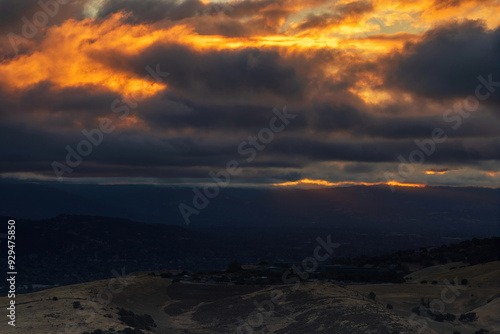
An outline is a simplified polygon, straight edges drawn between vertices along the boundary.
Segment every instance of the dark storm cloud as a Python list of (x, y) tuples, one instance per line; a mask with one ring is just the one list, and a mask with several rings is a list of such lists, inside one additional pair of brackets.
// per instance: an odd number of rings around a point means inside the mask
[[(196, 132), (185, 136), (157, 135), (135, 129), (118, 131), (107, 135), (101, 145), (94, 148), (92, 154), (87, 157), (74, 175), (88, 176), (111, 175), (114, 167), (115, 176), (132, 176), (173, 177), (182, 175), (182, 168), (187, 168), (185, 176), (206, 175), (206, 171), (215, 168), (222, 168), (228, 160), (235, 159), (244, 163), (245, 168), (254, 169), (260, 173), (269, 168), (287, 169), (301, 167), (321, 161), (383, 162), (397, 162), (398, 154), (407, 157), (413, 151), (418, 148), (412, 139), (398, 140), (376, 139), (368, 141), (354, 141), (350, 139), (341, 139), (331, 140), (302, 135), (296, 132), (286, 132), (277, 136), (274, 141), (258, 154), (258, 158), (250, 163), (245, 162), (249, 155), (237, 153), (239, 145), (248, 135), (229, 135), (225, 132), (220, 133), (215, 137)], [(51, 161), (64, 161), (67, 153), (66, 145), (75, 148), (78, 142), (86, 138), (79, 132), (56, 132), (11, 124), (4, 124), (0, 130), (0, 148), (2, 152), (1, 173), (10, 172), (31, 171), (52, 175)], [(435, 148), (436, 153), (427, 158), (427, 162), (440, 163), (500, 160), (500, 145), (498, 139), (451, 139)], [(363, 168), (347, 167), (345, 173), (362, 172)]]
[[(143, 76), (146, 64), (158, 64), (163, 71), (168, 71), (170, 76), (167, 80), (169, 86), (182, 96), (200, 97), (211, 99), (220, 97), (235, 98), (239, 94), (250, 97), (254, 94), (272, 94), (282, 97), (295, 99), (300, 98), (304, 88), (296, 72), (294, 67), (282, 64), (282, 60), (277, 52), (261, 50), (253, 48), (231, 51), (230, 50), (198, 52), (181, 45), (158, 45), (147, 49), (137, 57), (128, 57), (123, 58), (119, 55), (102, 54), (94, 55), (110, 66), (121, 66)], [(118, 58), (122, 58), (119, 63), (114, 60)]]
[(198, 0), (173, 1), (155, 0), (143, 0), (139, 1), (133, 0), (112, 0), (104, 2), (103, 6), (99, 8), (98, 15), (102, 17), (121, 11), (126, 11), (132, 15), (126, 20), (133, 23), (144, 22), (153, 22), (168, 19), (174, 21), (180, 20), (198, 15), (207, 10), (207, 6)]
[(302, 30), (314, 28), (318, 28), (338, 25), (345, 21), (349, 19), (353, 19), (360, 16), (365, 13), (373, 11), (373, 4), (368, 1), (355, 1), (343, 5), (335, 6), (332, 10), (335, 12), (331, 13), (327, 13), (320, 15), (312, 14), (307, 17), (306, 21), (300, 24), (297, 28), (298, 30)]
[(198, 0), (175, 1), (171, 0), (147, 0), (143, 1), (127, 0), (111, 0), (104, 3), (97, 13), (100, 18), (121, 11), (127, 11), (130, 15), (125, 21), (131, 23), (140, 23), (145, 22), (152, 23), (164, 20), (187, 23), (193, 26), (199, 34), (204, 35), (243, 36), (256, 35), (266, 33), (279, 33), (279, 27), (286, 18), (295, 12), (292, 6), (317, 6), (328, 2), (324, 0), (302, 1), (297, 0), (293, 2), (285, 0), (248, 0), (233, 2), (217, 2), (205, 4)]
[[(437, 99), (474, 95), (475, 89), (479, 83), (477, 77), (481, 75), (486, 78), (491, 73), (495, 82), (500, 80), (500, 28), (489, 31), (480, 21), (468, 21), (461, 23), (451, 23), (426, 32), (423, 41), (406, 47), (404, 54), (397, 56), (391, 60), (397, 64), (394, 69), (390, 70), (388, 82), (420, 95)], [(497, 93), (492, 100), (500, 101)]]
[(93, 87), (79, 87), (57, 88), (48, 82), (42, 82), (23, 92), (18, 101), (20, 108), (24, 110), (33, 108), (40, 109), (41, 107), (55, 111), (83, 111), (92, 115), (93, 111), (103, 110), (110, 111), (111, 101), (119, 97), (119, 94), (93, 89)]
[[(90, 176), (98, 176), (100, 170), (105, 171), (115, 169), (117, 176), (149, 176), (168, 177), (179, 176), (183, 168), (193, 168), (188, 174), (201, 176), (202, 172), (207, 171), (202, 176), (207, 176), (209, 168), (224, 168), (227, 161), (234, 159), (245, 160), (238, 154), (237, 149), (240, 139), (227, 137), (223, 140), (217, 140), (209, 139), (198, 136), (171, 136), (164, 138), (155, 137), (135, 130), (133, 131), (122, 131), (106, 135), (101, 145), (93, 147), (92, 154), (84, 158), (82, 164), (74, 169), (83, 175), (88, 171)], [(52, 161), (64, 162), (67, 154), (66, 145), (76, 150), (78, 143), (88, 138), (77, 132), (53, 132), (37, 130), (24, 126), (12, 124), (5, 124), (0, 127), (0, 148), (2, 152), (2, 161), (0, 165), (0, 172), (4, 173), (21, 172), (38, 172), (50, 175), (54, 174), (51, 165)], [(270, 157), (244, 164), (249, 168), (288, 168), (301, 166), (299, 164), (286, 160)], [(177, 171), (178, 175), (173, 175), (171, 171)]]
[(12, 19), (20, 19), (20, 17), (32, 7), (36, 6), (36, 1), (30, 0), (0, 0), (0, 28), (3, 28), (7, 23), (11, 23)]
[[(182, 1), (164, 0), (145, 0), (141, 1), (131, 0), (108, 0), (99, 9), (98, 16), (103, 17), (121, 11), (125, 11), (132, 15), (127, 21), (134, 22), (154, 22), (166, 19), (174, 21), (177, 21), (193, 17), (205, 16), (214, 16), (223, 15), (230, 18), (240, 18), (261, 13), (265, 18), (275, 21), (293, 12), (284, 8), (280, 10), (276, 9), (272, 10), (266, 8), (272, 6), (282, 5), (287, 1), (281, 0), (248, 1), (239, 1), (235, 3), (209, 3), (205, 4), (198, 0), (186, 0)], [(265, 12), (261, 10), (266, 9)]]
[(343, 171), (350, 174), (368, 173), (373, 171), (375, 168), (375, 166), (371, 164), (359, 163), (349, 163), (351, 164), (347, 164), (343, 167)]
[(317, 116), (316, 128), (320, 130), (326, 131), (349, 130), (362, 127), (369, 123), (370, 117), (366, 114), (351, 106), (345, 105), (337, 106), (323, 105), (317, 107)]
[[(207, 105), (199, 104), (188, 101), (180, 101), (163, 100), (144, 105), (139, 116), (151, 126), (161, 130), (190, 128), (212, 132), (221, 131), (231, 132), (243, 130), (247, 132), (256, 131), (269, 124), (270, 119), (274, 117), (273, 110), (270, 106), (253, 105), (250, 103), (243, 105)], [(288, 128), (292, 130), (304, 129), (308, 126), (306, 117), (298, 117)]]
[[(354, 142), (351, 140), (340, 140), (328, 142), (306, 138), (295, 138), (277, 139), (266, 153), (271, 154), (279, 154), (295, 156), (300, 156), (310, 161), (347, 161), (370, 162), (398, 162), (398, 155), (408, 157), (410, 153), (418, 148), (413, 140), (408, 139), (406, 140), (392, 141), (383, 139), (358, 142)], [(477, 160), (496, 160), (500, 159), (500, 143), (496, 137), (492, 139), (478, 140), (449, 140), (444, 143), (437, 145), (435, 154), (430, 155), (426, 160), (428, 162), (465, 162)]]
[(332, 106), (334, 105), (322, 105), (314, 108), (317, 116), (314, 122), (310, 122), (316, 131), (335, 132), (340, 131), (347, 132), (356, 137), (362, 136), (392, 139), (411, 138), (423, 138), (431, 136), (432, 131), (436, 128), (440, 128), (444, 129), (455, 138), (469, 137), (482, 138), (489, 138), (498, 136), (498, 128), (500, 128), (500, 118), (496, 117), (488, 117), (483, 114), (473, 114), (456, 129), (451, 128), (457, 123), (443, 121), (443, 115), (422, 117), (377, 117), (348, 105)]
[(2, 103), (0, 106), (0, 119), (4, 122), (11, 122), (28, 126), (39, 127), (46, 127), (51, 129), (55, 132), (60, 131), (63, 127), (66, 131), (70, 129), (77, 130), (85, 127), (94, 126), (96, 117), (106, 117), (112, 114), (111, 105), (112, 101), (120, 97), (120, 95), (115, 93), (98, 90), (91, 86), (85, 87), (79, 87), (57, 88), (49, 82), (41, 82), (24, 91), (18, 95), (12, 95), (7, 92), (0, 89), (0, 99)]
[(17, 54), (29, 53), (29, 43), (36, 42), (40, 42), (45, 36), (45, 32), (46, 28), (59, 24), (69, 18), (80, 20), (84, 18), (83, 13), (83, 9), (89, 0), (67, 0), (65, 4), (60, 4), (55, 0), (0, 0), (0, 60), (12, 58)]

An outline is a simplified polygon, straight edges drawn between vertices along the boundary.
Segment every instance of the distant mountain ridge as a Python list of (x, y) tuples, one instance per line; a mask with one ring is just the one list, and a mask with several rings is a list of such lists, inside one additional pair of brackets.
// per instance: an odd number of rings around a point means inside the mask
[[(345, 232), (320, 225), (308, 225), (301, 228), (285, 229), (281, 226), (265, 228), (226, 227), (198, 229), (192, 229), (174, 225), (140, 223), (125, 219), (79, 215), (60, 215), (54, 218), (42, 220), (32, 220), (16, 219), (16, 254), (23, 265), (18, 276), (19, 285), (42, 284), (46, 285), (79, 283), (113, 276), (112, 271), (132, 271), (169, 269), (206, 270), (223, 269), (235, 259), (244, 264), (254, 264), (264, 261), (272, 263), (281, 262), (298, 262), (311, 255), (314, 250), (316, 238), (329, 236), (341, 245), (327, 262), (340, 258), (371, 255), (374, 264), (405, 262), (404, 257), (413, 258), (413, 253), (403, 253), (393, 258), (386, 255), (398, 250), (450, 244), (450, 240), (431, 233), (427, 235), (397, 234), (382, 232), (363, 233)], [(476, 254), (466, 249), (477, 250), (476, 241), (467, 243), (461, 248), (438, 248), (457, 256), (463, 253)], [(435, 252), (427, 260), (437, 261), (444, 257)], [(483, 253), (466, 261), (475, 262), (474, 258), (484, 258)], [(10, 217), (0, 217), (4, 222)]]
[[(393, 194), (388, 187), (376, 186), (355, 186), (339, 188), (304, 189), (252, 188), (231, 188), (221, 189), (219, 196), (211, 200), (207, 207), (197, 215), (192, 215), (190, 227), (223, 226), (263, 226), (321, 224), (336, 227), (371, 229), (418, 233), (422, 231), (446, 230), (458, 233), (473, 233), (481, 236), (500, 235), (500, 189), (435, 187), (417, 188), (398, 188)], [(194, 194), (192, 188), (143, 185), (101, 185), (12, 182), (1, 181), (0, 204), (0, 215), (29, 219), (40, 219), (51, 218), (61, 214), (78, 214), (98, 216), (116, 217), (151, 223), (160, 223), (186, 226), (178, 207), (182, 203), (191, 206)]]

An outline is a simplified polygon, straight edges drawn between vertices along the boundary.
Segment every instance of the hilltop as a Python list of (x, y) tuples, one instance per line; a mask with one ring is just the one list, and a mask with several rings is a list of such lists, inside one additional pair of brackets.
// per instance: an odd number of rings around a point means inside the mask
[[(396, 284), (340, 285), (329, 282), (302, 282), (297, 285), (264, 285), (198, 284), (187, 281), (173, 282), (164, 271), (135, 273), (116, 278), (50, 289), (17, 296), (18, 324), (16, 333), (65, 333), (65, 327), (72, 328), (71, 333), (151, 333), (172, 334), (184, 333), (199, 334), (236, 333), (239, 327), (241, 333), (287, 333), (291, 334), (316, 333), (454, 333), (469, 334), (478, 333), (481, 328), (492, 333), (500, 332), (496, 319), (500, 298), (500, 261), (460, 268), (448, 269), (426, 277), (437, 284), (412, 282)], [(446, 303), (444, 313), (454, 315), (454, 320), (440, 321), (426, 315), (416, 315), (414, 310), (427, 301), (443, 300), (442, 291), (448, 287), (443, 279), (469, 280), (466, 285), (456, 286), (459, 294), (453, 302)], [(471, 323), (460, 319), (460, 315), (472, 312), (476, 314), (477, 319)], [(2, 323), (0, 329), (4, 333), (15, 333)], [(2, 307), (6, 305), (7, 300), (4, 296), (0, 301)]]

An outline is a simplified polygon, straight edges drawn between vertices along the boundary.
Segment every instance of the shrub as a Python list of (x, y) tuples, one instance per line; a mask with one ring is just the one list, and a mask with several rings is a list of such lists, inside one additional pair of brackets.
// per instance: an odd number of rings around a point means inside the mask
[(236, 261), (231, 262), (228, 266), (226, 270), (226, 272), (228, 272), (230, 273), (243, 271), (243, 268), (242, 268), (240, 263), (239, 262), (235, 260)]
[(387, 306), (387, 309), (393, 309), (393, 308), (392, 304), (387, 304), (386, 308)]
[(485, 334), (490, 332), (489, 330), (482, 328), (480, 329), (479, 330), (474, 332), (474, 334)]
[(489, 333), (489, 331), (485, 329), (482, 328), (480, 329), (473, 334), (484, 334)]
[(412, 308), (412, 312), (418, 315), (421, 315), (421, 307), (419, 306), (415, 306), (417, 307)]
[(368, 297), (373, 300), (375, 300), (376, 296), (376, 295), (373, 291), (369, 293)]
[(57, 297), (53, 297), (52, 299), (53, 301), (57, 301), (59, 299)]
[(466, 279), (462, 279), (461, 282), (462, 285), (467, 285), (468, 284), (468, 280)]
[(75, 301), (74, 303), (73, 301), (73, 308), (76, 309), (83, 309), (83, 307), (82, 307), (80, 302), (79, 301)]
[(127, 325), (135, 328), (136, 329), (142, 329), (151, 330), (151, 327), (157, 327), (153, 319), (150, 315), (144, 314), (146, 315), (138, 315), (134, 314), (134, 312), (126, 310), (120, 307), (118, 313), (119, 317), (119, 320), (123, 321)]
[(145, 333), (140, 330), (136, 328), (135, 329), (129, 328), (125, 328), (125, 329), (117, 333), (120, 334), (143, 334)]
[(427, 280), (423, 280), (419, 283), (423, 284), (427, 284), (428, 283)]
[(439, 313), (433, 313), (432, 315), (432, 319), (433, 317), (435, 321), (439, 322), (448, 321), (453, 322), (456, 318), (456, 316), (450, 313), (443, 314)]
[(469, 313), (461, 314), (459, 318), (459, 321), (464, 322), (472, 322), (477, 320), (478, 318), (475, 312), (471, 312)]
[(433, 285), (437, 285), (439, 283), (435, 280), (434, 280), (430, 283)]

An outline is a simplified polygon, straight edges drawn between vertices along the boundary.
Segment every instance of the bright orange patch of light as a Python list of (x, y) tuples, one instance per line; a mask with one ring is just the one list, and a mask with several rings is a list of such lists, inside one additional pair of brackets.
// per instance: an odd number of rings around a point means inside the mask
[(318, 186), (329, 187), (348, 186), (365, 185), (363, 186), (385, 185), (405, 187), (424, 187), (427, 185), (423, 184), (403, 183), (394, 181), (384, 182), (375, 182), (377, 183), (363, 182), (346, 181), (336, 182), (331, 182), (324, 180), (320, 180), (302, 179), (302, 180), (271, 184), (273, 186), (289, 187), (292, 186)]
[(444, 174), (448, 172), (449, 171), (438, 171), (428, 170), (430, 171), (426, 171), (425, 174), (432, 175), (437, 174), (441, 175), (439, 174)]
[(415, 187), (422, 188), (427, 186), (424, 184), (402, 183), (394, 181), (390, 181), (388, 182), (384, 182), (379, 184), (386, 184), (391, 186), (408, 187)]
[(81, 21), (67, 20), (61, 26), (50, 28), (44, 41), (31, 54), (19, 56), (7, 62), (0, 63), (0, 82), (7, 83), (9, 88), (16, 90), (26, 89), (38, 83), (46, 81), (51, 82), (56, 88), (77, 87), (84, 86), (95, 89), (104, 88), (127, 96), (132, 95), (151, 96), (165, 88), (164, 84), (145, 79), (146, 69), (142, 77), (113, 67), (114, 59), (105, 59), (107, 54), (116, 51), (122, 54), (136, 55), (143, 49), (164, 38), (169, 34), (176, 34), (176, 29), (158, 32), (151, 32), (147, 26), (141, 25), (132, 26), (121, 23), (124, 14), (115, 14), (107, 20), (100, 23), (90, 19)]

